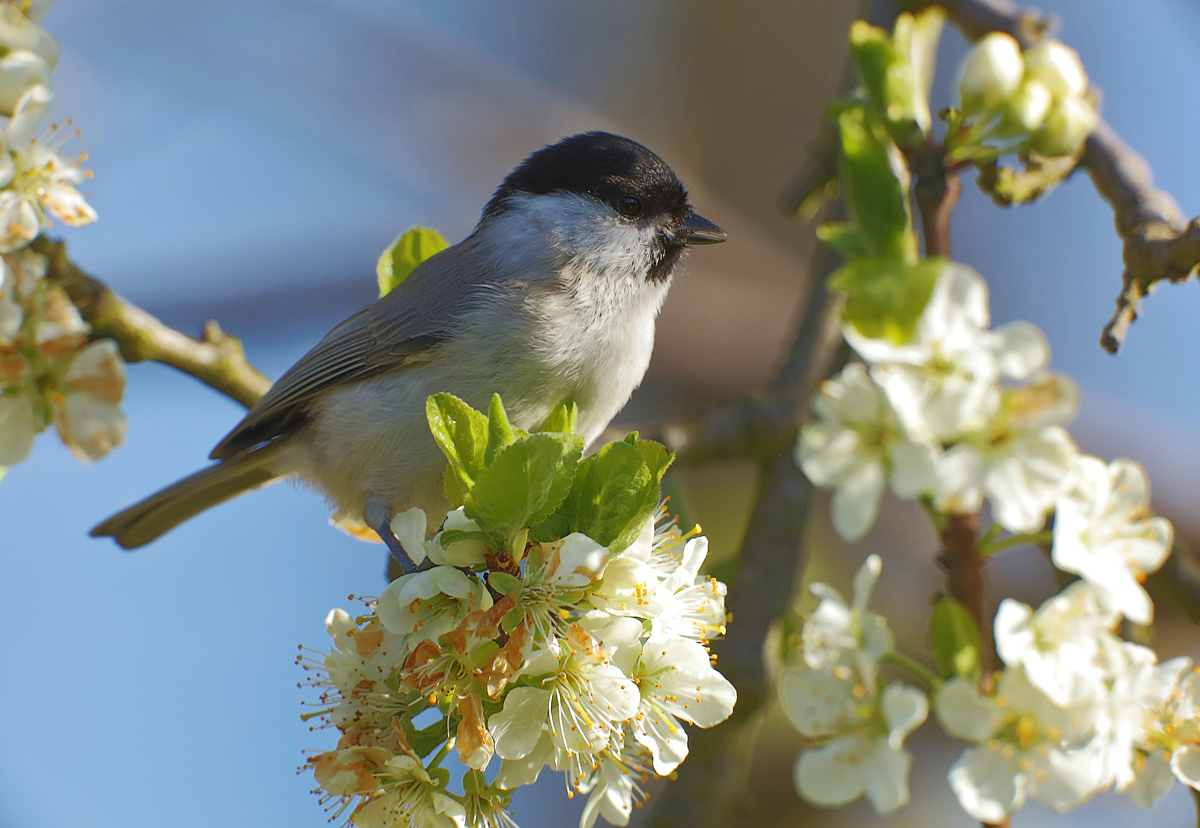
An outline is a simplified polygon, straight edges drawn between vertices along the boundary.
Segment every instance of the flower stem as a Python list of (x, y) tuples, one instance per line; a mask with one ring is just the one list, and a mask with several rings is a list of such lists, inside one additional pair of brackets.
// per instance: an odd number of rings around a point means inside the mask
[(937, 687), (941, 684), (942, 680), (939, 676), (907, 654), (896, 651), (892, 651), (880, 657), (881, 661), (891, 664), (904, 670), (917, 679), (921, 681), (932, 689)]
[(1011, 536), (997, 540), (992, 540), (990, 531), (979, 541), (979, 552), (982, 558), (988, 558), (999, 552), (1012, 547), (1027, 544), (1039, 544), (1052, 542), (1053, 536), (1052, 531), (1048, 530), (1036, 533), (1020, 534)]
[(427, 770), (432, 770), (439, 767), (442, 762), (454, 745), (454, 739), (448, 739), (427, 766)]

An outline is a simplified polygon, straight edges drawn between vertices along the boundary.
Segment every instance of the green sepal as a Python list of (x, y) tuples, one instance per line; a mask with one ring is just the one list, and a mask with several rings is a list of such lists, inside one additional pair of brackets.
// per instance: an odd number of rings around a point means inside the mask
[(464, 530), (444, 530), (440, 536), (440, 543), (445, 546), (462, 541), (477, 541), (486, 543), (492, 539), (492, 536), (487, 533), (482, 531)]
[(432, 435), (446, 457), (452, 473), (444, 486), (448, 490), (452, 481), (458, 489), (458, 497), (448, 497), (453, 502), (462, 502), (486, 466), (485, 458), (489, 435), (488, 419), (452, 394), (440, 393), (427, 398), (427, 418)]
[(962, 677), (978, 683), (982, 669), (982, 643), (979, 629), (967, 609), (955, 599), (947, 595), (937, 598), (932, 611), (928, 631), (929, 645), (940, 674), (946, 677)]
[(918, 322), (929, 300), (935, 283), (946, 264), (945, 260), (934, 257), (911, 264), (903, 261), (862, 258), (848, 261), (831, 276), (828, 283), (829, 289), (846, 293), (846, 301), (842, 319), (868, 338), (885, 338), (896, 344), (908, 343), (915, 334)]
[(552, 433), (536, 433), (504, 448), (496, 455), (495, 460), (481, 472), (464, 498), (465, 514), (502, 542), (491, 544), (497, 548), (507, 549), (512, 539), (523, 529), (539, 522), (552, 513), (567, 495), (577, 471), (585, 440), (583, 436)]
[(501, 647), (495, 640), (489, 640), (481, 644), (471, 651), (468, 661), (469, 665), (472, 669), (477, 669), (484, 666)]
[(540, 426), (534, 431), (543, 432), (575, 433), (577, 427), (578, 407), (573, 401), (569, 400), (555, 407)]
[(524, 619), (526, 614), (523, 607), (515, 607), (505, 614), (501, 621), (501, 628), (506, 634), (511, 634)]
[(412, 723), (410, 718), (411, 714), (407, 713), (401, 721), (405, 736), (416, 755), (422, 758), (432, 753), (447, 741), (450, 735), (455, 732), (458, 716), (446, 717), (418, 730)]
[(377, 261), (376, 271), (380, 297), (386, 295), (406, 279), (419, 264), (448, 247), (448, 242), (437, 230), (415, 226), (399, 236), (386, 248)]
[(510, 574), (502, 572), (491, 572), (488, 576), (488, 582), (493, 589), (502, 594), (516, 593), (520, 591), (523, 584), (522, 580)]
[(484, 457), (484, 467), (489, 466), (494, 460), (497, 453), (502, 449), (514, 443), (515, 439), (513, 429), (509, 422), (501, 400), (498, 394), (493, 394), (490, 402), (487, 420), (488, 424), (488, 434)]

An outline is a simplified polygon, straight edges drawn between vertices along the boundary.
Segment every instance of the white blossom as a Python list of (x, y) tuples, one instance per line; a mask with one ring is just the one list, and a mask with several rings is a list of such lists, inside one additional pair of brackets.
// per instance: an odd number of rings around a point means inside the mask
[(871, 376), (882, 388), (908, 432), (930, 441), (949, 441), (966, 432), (981, 429), (996, 413), (1000, 404), (1000, 377), (1025, 380), (1046, 366), (1050, 351), (1042, 333), (1030, 323), (1014, 322), (991, 331), (986, 281), (971, 268), (954, 262), (947, 262), (919, 319), (915, 336), (909, 344), (897, 345), (888, 340), (865, 338), (850, 326), (843, 327), (846, 340), (872, 365)]
[(937, 506), (945, 512), (968, 514), (978, 511), (985, 496), (990, 500), (996, 522), (1012, 533), (1034, 532), (1044, 524), (1045, 515), (1069, 483), (1077, 448), (1061, 425), (1074, 417), (1078, 403), (1078, 390), (1074, 383), (1062, 376), (1050, 374), (1033, 383), (1004, 391), (998, 412), (980, 431), (967, 435), (943, 454), (937, 472)]
[(1143, 733), (1132, 765), (1136, 775), (1134, 782), (1125, 792), (1138, 804), (1148, 809), (1157, 798), (1165, 792), (1176, 778), (1196, 790), (1200, 790), (1200, 673), (1193, 667), (1164, 702), (1148, 710), (1143, 725)]
[(687, 735), (679, 719), (706, 728), (724, 721), (732, 712), (736, 699), (735, 688), (711, 666), (708, 652), (698, 643), (684, 638), (662, 635), (649, 637), (642, 646), (635, 665), (627, 673), (637, 685), (641, 696), (634, 726), (635, 739), (650, 751), (655, 773), (665, 775), (673, 771), (687, 756)]
[(879, 813), (891, 813), (909, 802), (908, 782), (913, 757), (902, 747), (905, 739), (927, 717), (928, 703), (925, 694), (911, 687), (892, 682), (881, 694), (846, 665), (839, 665), (831, 671), (805, 669), (785, 671), (778, 687), (785, 712), (803, 736), (829, 739), (824, 745), (801, 752), (794, 767), (794, 782), (799, 794), (815, 804), (827, 807), (841, 806), (866, 794)]
[(1067, 707), (1073, 699), (1091, 692), (1106, 676), (1100, 661), (1104, 641), (1114, 639), (1111, 630), (1118, 620), (1118, 614), (1110, 609), (1094, 589), (1084, 582), (1075, 582), (1058, 595), (1048, 600), (1035, 612), (1028, 606), (1012, 599), (1001, 601), (994, 623), (997, 652), (1007, 665), (1023, 667), (1026, 678), (1060, 707)]
[(963, 111), (968, 114), (995, 109), (1016, 90), (1021, 82), (1025, 69), (1020, 48), (1016, 40), (1010, 35), (1000, 32), (990, 32), (978, 41), (963, 60), (958, 72), (957, 86)]
[(969, 679), (957, 678), (947, 681), (935, 697), (935, 711), (943, 728), (954, 737), (976, 744), (965, 751), (949, 772), (950, 785), (969, 816), (986, 823), (999, 823), (1023, 805), (1027, 795), (1056, 810), (1066, 810), (1080, 804), (1102, 784), (1091, 755), (1078, 748), (1090, 735), (1094, 720), (1092, 707), (1083, 704), (1063, 710), (1029, 682), (1021, 667), (1011, 667), (1003, 673), (994, 696), (984, 697)]
[(892, 634), (884, 617), (867, 609), (871, 594), (880, 576), (882, 565), (878, 555), (870, 555), (854, 576), (852, 601), (848, 604), (836, 589), (824, 583), (815, 583), (810, 586), (811, 593), (820, 599), (818, 606), (805, 620), (802, 630), (803, 659), (814, 670), (829, 669), (839, 663), (850, 663), (867, 684), (874, 685), (875, 665), (879, 658), (893, 648)]
[(1055, 565), (1065, 571), (1077, 573), (1101, 592), (1112, 606), (1137, 624), (1149, 624), (1153, 616), (1153, 604), (1140, 582), (1161, 566), (1170, 553), (1173, 541), (1172, 525), (1165, 518), (1149, 516), (1149, 487), (1144, 470), (1131, 460), (1115, 460), (1107, 466), (1097, 458), (1083, 457), (1077, 462), (1075, 486), (1057, 501), (1053, 539), (1052, 558)]
[(907, 435), (881, 388), (873, 382), (862, 365), (850, 363), (836, 378), (824, 381), (811, 404), (817, 420), (803, 426), (796, 449), (797, 460), (804, 472), (815, 485), (835, 489), (832, 501), (833, 524), (839, 535), (850, 541), (863, 537), (874, 522), (882, 494), (889, 477), (894, 491), (899, 497), (914, 498), (932, 488), (937, 448), (930, 443), (916, 442)]
[(1112, 641), (1104, 646), (1110, 677), (1106, 691), (1102, 694), (1096, 720), (1096, 735), (1088, 749), (1094, 760), (1096, 770), (1102, 785), (1115, 784), (1117, 790), (1124, 790), (1134, 783), (1138, 765), (1136, 748), (1146, 740), (1151, 711), (1164, 706), (1178, 687), (1181, 674), (1192, 666), (1189, 658), (1177, 658), (1160, 665), (1153, 650), (1131, 642)]

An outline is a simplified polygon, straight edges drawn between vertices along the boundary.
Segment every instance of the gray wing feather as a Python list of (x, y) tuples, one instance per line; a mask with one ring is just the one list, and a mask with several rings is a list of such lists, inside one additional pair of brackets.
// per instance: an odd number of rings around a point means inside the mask
[(306, 420), (309, 405), (315, 396), (332, 386), (361, 381), (405, 367), (413, 358), (454, 335), (454, 323), (466, 300), (489, 280), (485, 271), (476, 263), (471, 238), (423, 262), (394, 290), (339, 324), (279, 379), (211, 453), (210, 459), (228, 459), (254, 446), (292, 432)]

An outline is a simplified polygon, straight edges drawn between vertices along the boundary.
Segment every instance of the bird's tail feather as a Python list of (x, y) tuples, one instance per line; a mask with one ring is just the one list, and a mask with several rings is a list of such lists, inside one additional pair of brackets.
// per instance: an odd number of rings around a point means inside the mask
[(90, 531), (92, 537), (111, 536), (124, 549), (134, 549), (150, 542), (179, 524), (207, 509), (247, 491), (267, 485), (282, 476), (272, 467), (282, 445), (271, 444), (201, 470), (165, 488), (102, 522)]

